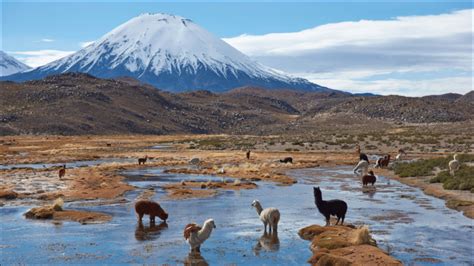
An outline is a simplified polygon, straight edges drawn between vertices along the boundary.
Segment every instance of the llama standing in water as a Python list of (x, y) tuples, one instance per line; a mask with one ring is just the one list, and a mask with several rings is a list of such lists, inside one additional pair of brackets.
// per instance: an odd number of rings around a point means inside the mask
[(267, 230), (267, 225), (269, 225), (269, 233), (277, 234), (278, 227), (278, 223), (280, 219), (280, 213), (278, 209), (274, 208), (269, 208), (263, 209), (259, 201), (255, 199), (252, 203), (252, 207), (256, 208), (257, 213), (259, 216), (264, 225), (264, 231), (266, 234)]
[(197, 252), (200, 253), (200, 246), (209, 238), (211, 234), (213, 229), (216, 228), (215, 224), (213, 219), (209, 219), (204, 222), (204, 225), (201, 227), (194, 223), (189, 224), (185, 226), (184, 233), (184, 237), (191, 248), (191, 253)]
[(315, 203), (320, 213), (324, 215), (326, 219), (326, 226), (330, 226), (330, 216), (333, 215), (337, 216), (337, 220), (336, 224), (337, 226), (341, 218), (342, 220), (341, 225), (343, 225), (348, 206), (347, 206), (346, 202), (337, 199), (333, 200), (326, 201), (322, 199), (322, 193), (319, 187), (313, 187), (313, 190), (315, 199)]
[(390, 159), (390, 155), (386, 155), (383, 157), (378, 159), (375, 166), (376, 168), (379, 167), (381, 168), (386, 167), (389, 165)]
[(359, 156), (360, 161), (359, 162), (353, 170), (354, 174), (356, 174), (360, 176), (367, 175), (369, 166), (369, 160), (367, 155), (363, 153), (362, 152)]
[(63, 168), (59, 170), (58, 174), (59, 178), (60, 179), (65, 176), (66, 172), (66, 165), (63, 165)]
[(454, 154), (453, 158), (454, 159), (449, 162), (450, 175), (454, 175), (455, 173), (455, 171), (459, 170), (460, 166), (460, 163), (458, 159), (458, 154)]
[(373, 187), (376, 181), (376, 176), (375, 176), (373, 171), (369, 171), (369, 174), (368, 175), (364, 175), (362, 178), (362, 180), (363, 186), (367, 186), (370, 182), (371, 183)]

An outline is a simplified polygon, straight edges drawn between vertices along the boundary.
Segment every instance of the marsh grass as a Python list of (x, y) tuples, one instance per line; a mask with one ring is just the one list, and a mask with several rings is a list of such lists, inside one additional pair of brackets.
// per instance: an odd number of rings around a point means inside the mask
[[(397, 163), (394, 167), (394, 172), (401, 177), (405, 177), (428, 176), (433, 175), (434, 168), (438, 168), (444, 170), (448, 168), (449, 161), (452, 160), (452, 156), (447, 157), (442, 157), (417, 161), (413, 162), (405, 163)], [(459, 154), (459, 160), (461, 163), (472, 162), (474, 161), (474, 155), (470, 154)]]
[(454, 176), (451, 176), (448, 170), (442, 171), (438, 173), (435, 177), (430, 180), (430, 183), (443, 183), (443, 188), (447, 189), (458, 190), (468, 190), (474, 193), (474, 167), (468, 166), (463, 164), (460, 169), (454, 173)]

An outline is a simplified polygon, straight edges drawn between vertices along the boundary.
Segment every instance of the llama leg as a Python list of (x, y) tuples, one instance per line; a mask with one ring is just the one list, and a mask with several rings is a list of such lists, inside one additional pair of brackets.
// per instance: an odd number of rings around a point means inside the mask
[(267, 223), (264, 223), (264, 233), (268, 232), (267, 231)]
[(273, 234), (276, 234), (278, 230), (278, 225), (276, 222), (273, 226)]
[(329, 226), (330, 224), (330, 216), (329, 215), (325, 217), (326, 219), (326, 226)]
[(343, 225), (344, 224), (345, 214), (343, 214), (342, 217), (341, 225)]
[(139, 213), (138, 216), (139, 222), (142, 222), (142, 219), (144, 214), (143, 213)]
[(196, 249), (197, 252), (200, 253), (200, 247), (199, 245)]
[(339, 222), (341, 217), (339, 216), (337, 216), (336, 226), (337, 225), (338, 225)]
[(150, 223), (154, 223), (155, 221), (155, 216), (151, 215), (150, 216)]

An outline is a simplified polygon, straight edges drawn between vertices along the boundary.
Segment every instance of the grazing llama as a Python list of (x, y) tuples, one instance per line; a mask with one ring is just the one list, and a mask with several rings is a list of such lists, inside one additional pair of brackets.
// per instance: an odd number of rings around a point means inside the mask
[(333, 215), (337, 216), (337, 220), (336, 224), (337, 226), (341, 218), (342, 220), (341, 225), (343, 225), (348, 206), (347, 206), (346, 202), (337, 199), (326, 201), (322, 199), (322, 193), (319, 187), (313, 187), (313, 190), (315, 199), (315, 203), (320, 213), (324, 215), (326, 220), (326, 226), (330, 226), (330, 216)]
[(59, 178), (60, 179), (65, 176), (66, 172), (66, 165), (63, 165), (63, 168), (59, 170), (58, 174)]
[(204, 225), (201, 227), (194, 223), (188, 224), (185, 228), (183, 233), (184, 237), (191, 248), (191, 253), (195, 252), (200, 253), (200, 246), (209, 238), (211, 234), (213, 229), (216, 228), (215, 224), (213, 219), (209, 219), (204, 222)]
[(146, 162), (148, 158), (147, 154), (144, 158), (138, 158), (138, 165), (139, 165), (143, 164), (143, 166)]
[(259, 216), (264, 225), (264, 231), (266, 234), (267, 230), (267, 225), (269, 225), (269, 231), (267, 232), (277, 234), (278, 228), (278, 223), (280, 219), (280, 213), (278, 209), (274, 208), (269, 208), (263, 209), (259, 201), (258, 200), (254, 200), (251, 205), (252, 206), (256, 209), (257, 213)]
[(450, 161), (449, 164), (450, 175), (454, 176), (455, 172), (455, 171), (459, 170), (460, 166), (460, 163), (458, 159), (458, 154), (454, 154), (453, 156), (453, 160)]
[(136, 202), (135, 206), (135, 210), (138, 216), (138, 220), (141, 224), (143, 216), (146, 214), (150, 216), (150, 222), (153, 223), (155, 222), (155, 216), (157, 216), (164, 221), (166, 221), (168, 217), (168, 213), (166, 213), (158, 203), (152, 201), (146, 200), (141, 200)]

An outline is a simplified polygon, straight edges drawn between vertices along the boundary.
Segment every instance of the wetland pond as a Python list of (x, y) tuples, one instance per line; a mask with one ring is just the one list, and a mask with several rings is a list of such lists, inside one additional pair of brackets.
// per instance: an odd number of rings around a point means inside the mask
[[(163, 168), (146, 168), (123, 172), (129, 177), (128, 182), (139, 188), (124, 195), (129, 202), (103, 205), (98, 202), (68, 202), (64, 208), (105, 212), (114, 216), (110, 223), (82, 225), (74, 222), (55, 223), (48, 221), (26, 220), (23, 215), (31, 206), (1, 206), (1, 236), (0, 240), (1, 264), (168, 264), (172, 265), (203, 261), (211, 265), (303, 265), (310, 258), (309, 241), (301, 240), (297, 234), (300, 228), (313, 224), (325, 225), (324, 219), (314, 205), (312, 186), (321, 186), (324, 199), (343, 198), (349, 205), (346, 222), (358, 225), (367, 223), (379, 246), (407, 265), (472, 265), (474, 252), (473, 221), (458, 212), (447, 208), (442, 200), (425, 195), (422, 191), (379, 176), (376, 185), (376, 192), (366, 193), (362, 191), (360, 182), (352, 175), (350, 167), (290, 170), (289, 174), (297, 179), (298, 183), (291, 186), (279, 186), (272, 183), (258, 182), (259, 189), (235, 191), (221, 191), (216, 197), (185, 200), (168, 200), (160, 186), (166, 183), (188, 180), (222, 180), (222, 177), (163, 173)], [(154, 197), (170, 215), (167, 224), (159, 223), (151, 227), (146, 216), (142, 226), (138, 225), (132, 203), (143, 190), (152, 188), (157, 192)], [(217, 227), (201, 248), (202, 257), (188, 257), (189, 247), (184, 240), (182, 232), (186, 223), (195, 222), (202, 224), (207, 218), (214, 218)], [(251, 204), (254, 199), (259, 199), (263, 206), (280, 208), (281, 216), (278, 239), (263, 238), (263, 226)]]

